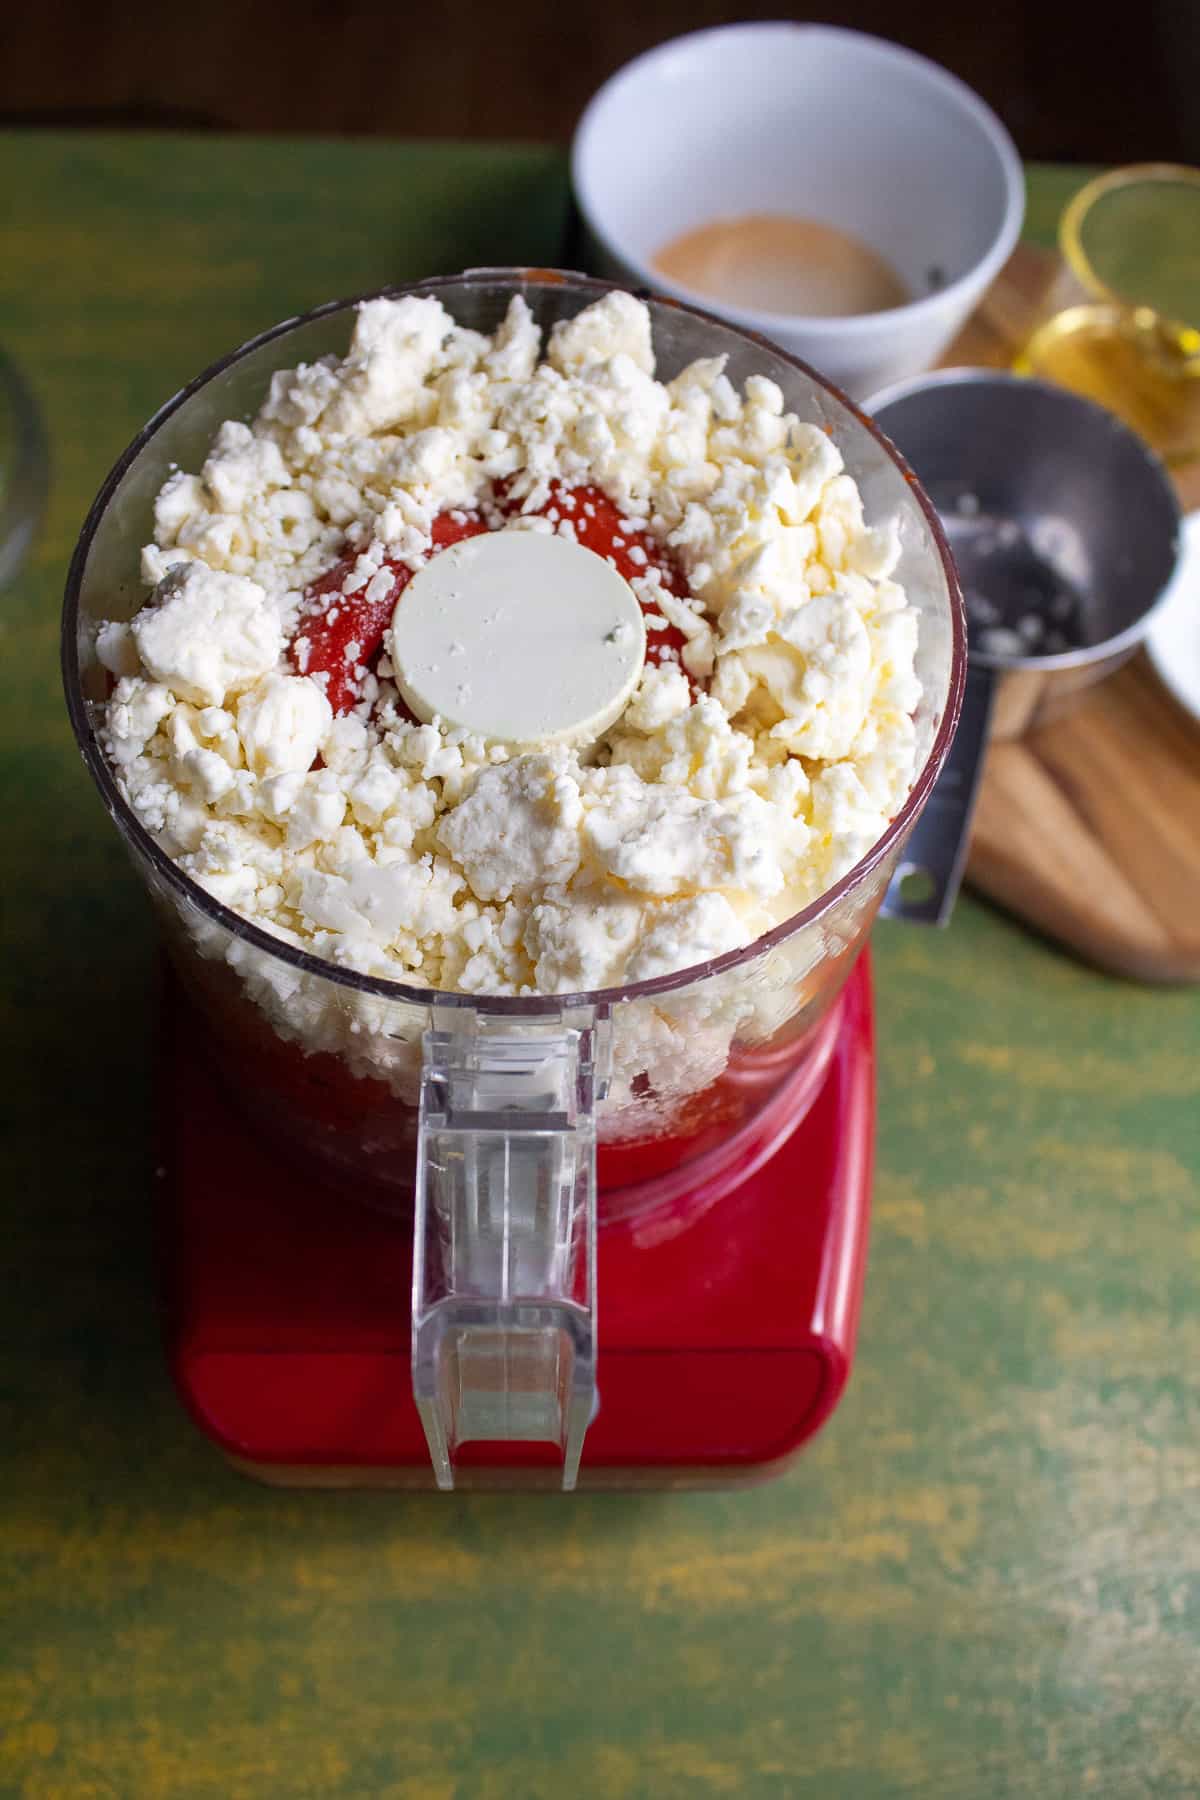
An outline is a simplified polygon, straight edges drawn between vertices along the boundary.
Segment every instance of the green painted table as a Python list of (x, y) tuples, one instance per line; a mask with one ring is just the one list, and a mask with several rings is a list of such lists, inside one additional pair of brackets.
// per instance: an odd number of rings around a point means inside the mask
[[(567, 219), (565, 162), (557, 151), (176, 138), (20, 135), (0, 139), (0, 339), (23, 361), (47, 414), (55, 453), (52, 504), (32, 565), (0, 602), (4, 832), (3, 1237), (8, 1282), (0, 1324), (0, 1794), (28, 1800), (449, 1800), (454, 1797), (771, 1795), (864, 1800), (893, 1796), (1192, 1796), (1200, 1792), (1200, 1099), (1200, 995), (1137, 990), (1079, 968), (968, 898), (943, 936), (884, 926), (875, 936), (881, 1055), (875, 1229), (858, 1368), (835, 1421), (785, 1479), (754, 1491), (562, 1501), (266, 1491), (230, 1472), (180, 1414), (160, 1358), (150, 1257), (152, 941), (148, 913), (67, 736), (55, 660), (62, 573), (85, 508), (113, 457), (162, 398), (219, 352), (272, 321), (334, 294), (471, 263), (561, 258)], [(1034, 171), (1030, 231), (1044, 239), (1076, 174)]]

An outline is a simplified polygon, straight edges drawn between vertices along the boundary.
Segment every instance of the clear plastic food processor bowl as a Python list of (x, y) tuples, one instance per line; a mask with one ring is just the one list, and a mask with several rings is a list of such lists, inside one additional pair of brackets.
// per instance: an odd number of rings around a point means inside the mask
[[(897, 575), (919, 613), (918, 778), (902, 810), (867, 856), (817, 902), (747, 948), (675, 974), (623, 988), (552, 997), (480, 998), (369, 978), (316, 959), (236, 916), (178, 870), (124, 803), (96, 737), (108, 683), (94, 652), (99, 621), (130, 618), (146, 598), (138, 571), (140, 547), (152, 537), (152, 501), (172, 467), (199, 468), (222, 421), (253, 416), (275, 371), (347, 350), (354, 302), (335, 303), (273, 329), (211, 369), (162, 408), (113, 469), (88, 517), (69, 573), (64, 618), (64, 676), (69, 710), (84, 758), (154, 903), (177, 974), (222, 1080), (254, 1125), (341, 1195), (410, 1210), (414, 1221), (412, 1355), (414, 1387), (439, 1484), (452, 1486), (456, 1451), (466, 1440), (548, 1440), (561, 1446), (564, 1487), (573, 1486), (595, 1392), (597, 1228), (656, 1208), (670, 1230), (752, 1173), (793, 1129), (821, 1085), (837, 1022), (831, 1011), (953, 738), (965, 667), (965, 631), (955, 575), (933, 511), (889, 443), (828, 384), (765, 341), (679, 304), (649, 301), (659, 378), (668, 380), (694, 358), (725, 354), (734, 384), (759, 373), (780, 384), (787, 408), (829, 430), (861, 490), (869, 520), (897, 517), (904, 551)], [(461, 324), (490, 333), (519, 291), (544, 329), (598, 298), (605, 285), (549, 271), (486, 270), (397, 290), (437, 296)]]

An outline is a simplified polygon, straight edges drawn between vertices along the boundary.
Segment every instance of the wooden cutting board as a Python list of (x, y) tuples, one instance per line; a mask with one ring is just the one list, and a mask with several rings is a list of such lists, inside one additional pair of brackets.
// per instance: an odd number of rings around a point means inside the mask
[[(1200, 981), (1200, 727), (1163, 688), (1144, 653), (1089, 691), (1071, 712), (1017, 740), (990, 747), (974, 821), (966, 878), (972, 887), (1105, 970), (1151, 983)], [(1054, 265), (1047, 253), (1021, 246), (945, 358), (945, 363), (1008, 366)], [(1178, 482), (1185, 511), (1200, 507), (1200, 464)]]

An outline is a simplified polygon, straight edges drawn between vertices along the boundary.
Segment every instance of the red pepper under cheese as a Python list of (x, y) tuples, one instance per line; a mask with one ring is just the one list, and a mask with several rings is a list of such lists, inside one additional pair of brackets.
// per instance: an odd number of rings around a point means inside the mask
[[(362, 673), (376, 660), (398, 598), (414, 572), (404, 564), (386, 559), (382, 567), (393, 577), (385, 595), (368, 601), (365, 589), (350, 595), (342, 593), (342, 584), (357, 560), (357, 554), (344, 557), (307, 588), (296, 633), (288, 647), (289, 660), (299, 673), (329, 676), (324, 688), (335, 716), (350, 711), (362, 696)], [(437, 516), (432, 525), (433, 553), (488, 529), (480, 515), (447, 512)]]
[[(393, 577), (385, 594), (374, 600), (366, 600), (366, 582), (360, 592), (347, 595), (340, 590), (358, 557), (349, 554), (307, 588), (296, 633), (287, 651), (293, 667), (302, 674), (327, 676), (325, 691), (335, 715), (346, 713), (361, 699), (363, 674), (376, 660), (397, 602), (413, 573), (406, 565), (386, 559), (382, 566)], [(625, 528), (619, 508), (599, 488), (589, 485), (568, 489), (556, 480), (538, 514), (572, 521), (577, 543), (610, 561), (626, 581), (656, 569), (667, 591), (681, 599), (690, 598), (686, 578), (670, 553), (647, 531)], [(445, 512), (434, 519), (432, 553), (490, 529), (478, 513)], [(676, 626), (647, 629), (647, 662), (656, 665), (677, 661), (687, 640)], [(652, 614), (655, 609), (643, 601), (643, 613)], [(688, 675), (694, 694), (698, 684)]]

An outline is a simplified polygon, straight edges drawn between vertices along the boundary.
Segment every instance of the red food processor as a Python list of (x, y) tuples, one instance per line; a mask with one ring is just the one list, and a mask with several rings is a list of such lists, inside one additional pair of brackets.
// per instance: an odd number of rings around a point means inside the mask
[[(956, 578), (936, 517), (905, 465), (871, 423), (817, 376), (765, 341), (680, 305), (648, 300), (660, 380), (697, 358), (724, 355), (734, 385), (757, 373), (779, 384), (787, 408), (830, 432), (861, 492), (868, 520), (897, 519), (903, 555), (896, 576), (919, 611), (917, 777), (903, 808), (871, 852), (815, 903), (745, 949), (635, 986), (567, 995), (486, 998), (376, 979), (314, 958), (221, 905), (170, 861), (124, 802), (96, 736), (109, 687), (94, 650), (99, 621), (130, 618), (146, 599), (137, 557), (152, 534), (153, 500), (171, 468), (198, 468), (223, 420), (254, 414), (275, 371), (346, 352), (354, 302), (333, 303), (254, 340), (185, 389), (153, 419), (110, 474), (88, 518), (68, 577), (63, 675), (82, 754), (155, 905), (167, 949), (159, 1088), (161, 1264), (169, 1362), (191, 1417), (235, 1464), (271, 1482), (318, 1485), (583, 1488), (728, 1482), (777, 1470), (833, 1411), (850, 1371), (865, 1268), (874, 1127), (872, 997), (865, 939), (883, 897), (915, 859), (912, 835), (954, 736), (965, 672), (965, 628)], [(518, 291), (544, 330), (600, 297), (606, 285), (550, 271), (490, 270), (389, 291), (436, 295), (460, 324), (491, 333)], [(905, 910), (935, 917), (943, 891)]]

